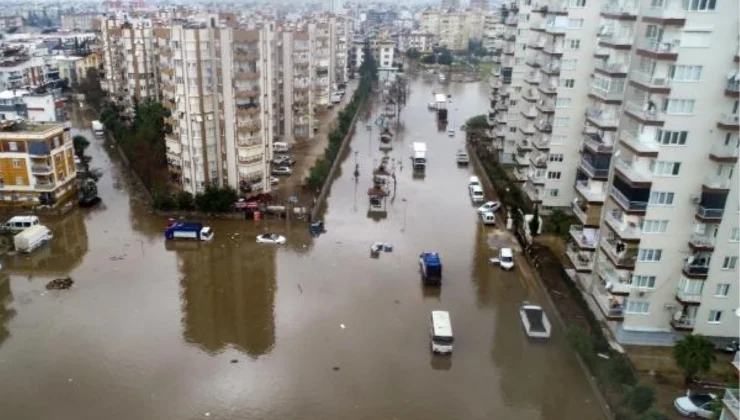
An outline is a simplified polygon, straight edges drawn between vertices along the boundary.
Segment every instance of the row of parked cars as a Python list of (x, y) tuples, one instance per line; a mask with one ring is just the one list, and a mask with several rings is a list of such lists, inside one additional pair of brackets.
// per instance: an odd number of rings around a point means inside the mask
[(289, 144), (281, 142), (273, 143), (273, 159), (271, 163), (271, 175), (276, 176), (290, 176), (292, 173), (292, 167), (296, 161), (290, 154)]

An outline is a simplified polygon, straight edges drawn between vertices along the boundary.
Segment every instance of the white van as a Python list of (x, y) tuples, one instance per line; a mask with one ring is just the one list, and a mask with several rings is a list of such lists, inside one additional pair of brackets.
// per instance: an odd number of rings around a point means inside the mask
[(494, 213), (489, 211), (488, 212), (484, 212), (480, 214), (480, 217), (484, 225), (495, 225), (496, 223), (496, 217)]
[(469, 192), (471, 199), (473, 203), (483, 203), (485, 200), (483, 189), (480, 186), (472, 185), (469, 188)]
[(14, 232), (20, 232), (33, 226), (36, 226), (40, 224), (39, 220), (37, 216), (29, 215), (31, 216), (15, 216), (8, 220), (2, 227), (3, 230)]
[(449, 312), (445, 311), (432, 311), (431, 316), (431, 326), (430, 333), (431, 349), (433, 353), (444, 354), (450, 354), (452, 353), (454, 337), (453, 336)]
[(507, 270), (512, 270), (514, 267), (513, 249), (509, 248), (501, 248), (499, 252), (499, 264), (502, 269)]
[(469, 179), (468, 187), (476, 186), (481, 187), (481, 184), (479, 178), (476, 176), (471, 176)]
[(284, 142), (274, 142), (273, 145), (273, 152), (280, 153), (285, 153), (289, 152), (290, 148), (289, 144)]

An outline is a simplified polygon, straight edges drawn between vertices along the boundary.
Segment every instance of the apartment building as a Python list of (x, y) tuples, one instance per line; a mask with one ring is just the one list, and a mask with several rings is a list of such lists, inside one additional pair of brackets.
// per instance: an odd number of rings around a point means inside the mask
[(26, 120), (4, 120), (0, 124), (0, 206), (21, 206), (54, 205), (74, 196), (76, 192), (76, 170), (70, 124), (46, 123), (31, 122)]
[(36, 92), (27, 90), (9, 90), (0, 92), (0, 121), (26, 119), (35, 122), (64, 122), (67, 118), (66, 105), (64, 99), (59, 95), (45, 90)]
[[(382, 38), (374, 38), (370, 40), (370, 47), (373, 52), (374, 57), (379, 70), (384, 69), (389, 69), (393, 68), (395, 57), (395, 48), (396, 44), (393, 40)], [(365, 41), (361, 39), (355, 39), (353, 45), (352, 54), (355, 59), (351, 61), (354, 65), (353, 71), (357, 72), (361, 66), (364, 58), (364, 51)]]
[(484, 31), (485, 18), (485, 14), (478, 10), (436, 10), (428, 9), (422, 13), (420, 27), (423, 32), (434, 36), (439, 46), (443, 46), (453, 51), (466, 51), (468, 48), (468, 43), (471, 38), (478, 39), (482, 39)]
[(217, 27), (215, 17), (210, 24), (174, 25), (167, 28), (157, 28), (153, 32), (155, 54), (162, 100), (172, 113), (167, 122), (172, 126), (172, 133), (166, 136), (167, 159), (173, 179), (180, 182), (183, 190), (198, 194), (208, 185), (269, 190), (269, 164), (274, 134), (273, 80), (271, 46), (274, 42), (275, 31), (271, 25), (255, 29)]
[(95, 13), (66, 13), (61, 15), (61, 29), (68, 31), (92, 31), (98, 29), (101, 16)]
[(42, 86), (53, 76), (49, 70), (44, 58), (31, 56), (27, 48), (20, 46), (14, 47), (6, 47), (0, 51), (0, 90), (17, 89)]
[[(604, 318), (618, 341), (630, 344), (670, 345), (683, 334), (696, 333), (717, 339), (737, 337), (739, 328), (738, 257), (740, 240), (737, 163), (738, 155), (738, 20), (737, 2), (710, 3), (670, 1), (660, 3), (619, 1), (600, 5), (601, 23), (593, 36), (599, 39), (590, 60), (574, 63), (577, 69), (589, 63), (594, 72), (586, 95), (576, 99), (585, 117), (580, 153), (570, 150), (553, 158), (555, 131), (550, 138), (551, 147), (546, 159), (548, 173), (556, 167), (551, 160), (576, 168), (571, 209), (582, 224), (573, 227), (567, 253), (573, 264), (572, 273), (594, 304), (594, 311)], [(560, 63), (561, 74), (553, 90), (558, 99), (584, 79), (572, 78), (566, 68), (565, 51)], [(566, 194), (570, 178), (564, 178), (558, 190)], [(541, 205), (563, 202), (549, 199), (546, 189)], [(576, 15), (571, 3), (565, 11), (569, 20)], [(554, 184), (546, 183), (544, 188), (555, 188)], [(576, 79), (572, 88), (568, 79)]]

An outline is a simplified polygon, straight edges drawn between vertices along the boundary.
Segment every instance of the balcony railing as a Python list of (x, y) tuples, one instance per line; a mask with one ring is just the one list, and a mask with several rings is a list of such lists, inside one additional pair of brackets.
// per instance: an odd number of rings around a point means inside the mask
[(659, 40), (653, 39), (645, 39), (640, 45), (640, 49), (651, 52), (655, 54), (678, 54), (678, 46), (674, 42), (670, 41)]
[(623, 90), (605, 90), (595, 87), (591, 87), (589, 93), (605, 100), (620, 100), (623, 98), (624, 94)]
[(682, 302), (698, 303), (701, 302), (701, 291), (698, 292), (685, 290), (679, 286), (676, 290), (676, 297)]
[(676, 320), (675, 319), (671, 321), (671, 324), (676, 328), (693, 329), (695, 325), (696, 321), (696, 319), (695, 318), (683, 317), (683, 316)]
[(52, 167), (47, 165), (32, 165), (31, 168), (32, 173), (45, 174), (52, 173), (53, 171)]
[(709, 265), (704, 264), (700, 264), (686, 263), (683, 268), (683, 272), (689, 275), (695, 275), (704, 276), (708, 274), (710, 268)]
[(725, 90), (728, 92), (735, 93), (740, 93), (740, 80), (735, 79), (727, 82)]
[(728, 159), (733, 158), (737, 158), (739, 153), (738, 154), (738, 149), (736, 146), (718, 145), (714, 145), (710, 151), (710, 155), (719, 158)]
[(703, 181), (703, 185), (708, 188), (713, 189), (718, 189), (722, 190), (725, 189), (729, 189), (731, 185), (731, 180), (726, 177), (722, 177), (714, 175), (708, 175)]
[(630, 292), (631, 284), (629, 278), (622, 276), (608, 264), (604, 262), (600, 262), (597, 268), (597, 272), (603, 281), (605, 286), (609, 285), (607, 291), (617, 294), (626, 294)]
[(576, 181), (575, 187), (577, 191), (589, 201), (598, 202), (603, 202), (606, 195), (606, 191), (602, 184), (601, 188), (595, 189), (590, 187), (588, 181)]
[(633, 70), (630, 74), (630, 78), (636, 82), (649, 87), (654, 88), (670, 88), (671, 84), (671, 79), (665, 76), (657, 77), (641, 71), (637, 70)]
[(621, 210), (613, 210), (606, 213), (606, 221), (612, 229), (616, 232), (618, 236), (624, 239), (639, 239), (641, 234), (641, 227), (636, 223), (631, 224), (625, 220), (626, 216)]
[(618, 1), (614, 2), (603, 3), (601, 7), (601, 13), (615, 15), (621, 15), (636, 16), (638, 12), (637, 2), (627, 1)]
[(629, 210), (638, 211), (644, 211), (647, 209), (648, 201), (635, 201), (631, 200), (624, 195), (620, 190), (613, 186), (612, 185), (610, 192), (613, 198), (621, 205), (625, 208)]
[(658, 110), (656, 106), (652, 106), (649, 104), (640, 104), (633, 102), (629, 102), (625, 104), (625, 109), (626, 111), (644, 121), (660, 122), (664, 120), (665, 116), (663, 112)]
[(636, 255), (634, 255), (635, 248), (626, 248), (621, 252), (617, 252), (616, 245), (617, 247), (616, 240), (610, 240), (606, 238), (602, 238), (601, 242), (602, 248), (616, 265), (621, 266), (631, 267), (635, 265), (636, 261)]
[(620, 140), (629, 146), (638, 153), (644, 153), (659, 152), (659, 144), (654, 141), (641, 141), (637, 133), (626, 130), (622, 130), (620, 133)]
[(702, 206), (698, 206), (696, 212), (697, 216), (706, 219), (722, 219), (724, 211), (724, 208), (709, 208)]
[[(570, 235), (581, 248), (596, 248), (598, 241), (598, 233), (597, 229), (586, 229), (582, 226), (572, 225), (569, 230)], [(588, 230), (588, 234), (584, 233)]]
[(584, 251), (575, 246), (571, 243), (569, 243), (566, 250), (566, 254), (570, 259), (572, 263), (576, 269), (585, 270), (592, 270), (594, 262), (594, 256), (593, 252)]
[(597, 303), (603, 312), (607, 317), (614, 318), (619, 318), (623, 317), (624, 313), (624, 304), (618, 301), (613, 297), (604, 291), (605, 292), (597, 293), (595, 292), (593, 295)]
[(600, 43), (601, 42), (617, 45), (631, 45), (633, 42), (634, 34), (608, 34), (606, 35), (602, 35), (599, 39)]
[(634, 161), (630, 161), (623, 159), (615, 159), (615, 167), (620, 169), (620, 171), (632, 181), (635, 182), (642, 182), (644, 183), (652, 181), (652, 174), (644, 169), (640, 168), (635, 165)]
[(675, 1), (674, 2), (666, 1), (659, 6), (648, 6), (643, 8), (641, 16), (646, 17), (662, 19), (685, 19), (686, 15), (686, 11), (679, 2)]
[(726, 389), (723, 398), (723, 402), (728, 409), (734, 414), (735, 418), (740, 418), (740, 389)]
[(689, 240), (690, 244), (695, 247), (712, 248), (714, 247), (716, 242), (716, 238), (712, 236), (701, 234), (692, 234)]
[(593, 66), (597, 69), (607, 73), (627, 73), (628, 69), (628, 64), (621, 62), (611, 62), (599, 61)]
[(718, 122), (723, 125), (729, 126), (738, 125), (740, 122), (740, 118), (738, 114), (737, 113), (733, 114), (730, 114), (724, 113), (720, 115), (719, 120)]
[(598, 168), (593, 165), (590, 161), (583, 157), (582, 157), (580, 161), (581, 166), (588, 175), (592, 178), (602, 178), (607, 177), (609, 172), (609, 168)]
[(54, 190), (56, 186), (56, 184), (55, 183), (51, 183), (43, 182), (45, 183), (37, 182), (35, 185), (35, 189), (40, 190)]

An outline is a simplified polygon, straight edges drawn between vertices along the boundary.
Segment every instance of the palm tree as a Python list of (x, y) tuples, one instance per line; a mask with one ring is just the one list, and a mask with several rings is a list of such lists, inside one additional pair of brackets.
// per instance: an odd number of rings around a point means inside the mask
[(696, 375), (701, 372), (708, 372), (712, 364), (716, 359), (714, 345), (702, 335), (688, 335), (674, 344), (673, 355), (676, 363), (684, 372), (686, 386), (694, 380)]

